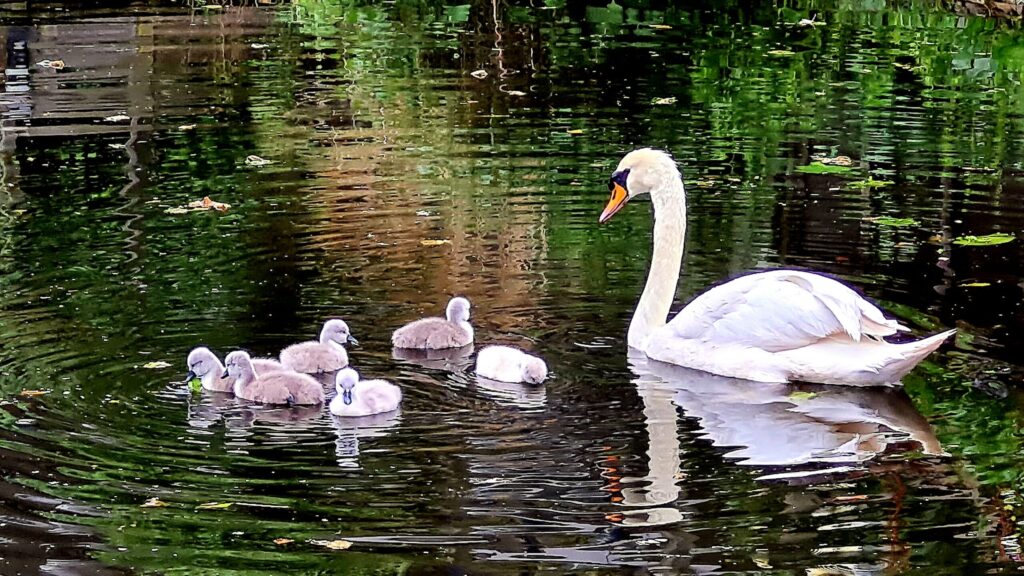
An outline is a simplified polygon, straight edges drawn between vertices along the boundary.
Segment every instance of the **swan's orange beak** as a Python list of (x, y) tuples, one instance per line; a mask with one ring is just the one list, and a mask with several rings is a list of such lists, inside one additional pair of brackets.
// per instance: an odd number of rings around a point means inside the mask
[(599, 223), (603, 223), (607, 221), (625, 205), (628, 199), (628, 194), (625, 188), (618, 183), (614, 183), (610, 199), (599, 218)]

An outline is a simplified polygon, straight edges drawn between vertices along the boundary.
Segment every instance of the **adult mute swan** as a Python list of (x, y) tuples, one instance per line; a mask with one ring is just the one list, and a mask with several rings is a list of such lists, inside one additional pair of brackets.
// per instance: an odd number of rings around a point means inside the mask
[(633, 151), (624, 156), (608, 183), (611, 197), (598, 221), (603, 224), (624, 207), (629, 199), (642, 194), (650, 194), (655, 214), (653, 255), (649, 275), (628, 330), (628, 345), (644, 352), (651, 359), (736, 378), (765, 382), (799, 381), (863, 386), (895, 384), (956, 330), (946, 331), (921, 340), (899, 344), (886, 343), (882, 338), (909, 329), (884, 316), (879, 309), (840, 282), (818, 274), (792, 270), (775, 270), (744, 275), (708, 290), (689, 303), (671, 321), (667, 321), (679, 276), (684, 246), (686, 222), (685, 189), (676, 163), (666, 152), (646, 148)]

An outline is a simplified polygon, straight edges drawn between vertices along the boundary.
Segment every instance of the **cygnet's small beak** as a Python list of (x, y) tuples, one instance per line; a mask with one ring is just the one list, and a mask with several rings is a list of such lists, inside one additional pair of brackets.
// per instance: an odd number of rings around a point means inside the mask
[(344, 390), (342, 393), (342, 398), (345, 405), (351, 405), (353, 400), (352, 394), (352, 390)]
[(352, 345), (354, 346), (358, 346), (359, 344), (358, 340), (350, 334), (347, 337), (347, 342)]
[(185, 380), (184, 378), (183, 384), (187, 384), (197, 377), (197, 375), (193, 372), (195, 371), (190, 370), (187, 374)]
[(229, 372), (226, 368), (225, 370), (221, 377), (224, 378), (228, 378), (229, 376)]
[(611, 197), (599, 218), (599, 223), (603, 223), (607, 221), (625, 205), (629, 197), (627, 191), (623, 186), (616, 182), (613, 186)]

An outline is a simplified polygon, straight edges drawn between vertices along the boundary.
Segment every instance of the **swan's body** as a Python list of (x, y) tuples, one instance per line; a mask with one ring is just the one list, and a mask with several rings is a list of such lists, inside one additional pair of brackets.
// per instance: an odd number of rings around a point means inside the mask
[[(187, 382), (196, 377), (200, 378), (203, 389), (216, 392), (234, 393), (234, 378), (224, 376), (225, 367), (213, 352), (205, 347), (197, 347), (190, 352), (187, 358), (187, 365), (189, 372), (185, 380)], [(276, 360), (271, 359), (255, 358), (251, 362), (256, 373), (269, 372), (284, 370), (283, 366)]]
[(399, 387), (384, 380), (360, 380), (358, 373), (354, 369), (347, 368), (338, 372), (336, 379), (337, 395), (331, 402), (329, 408), (332, 414), (342, 417), (362, 417), (394, 411), (398, 408), (402, 398), (402, 393)]
[(542, 383), (547, 376), (547, 366), (542, 359), (526, 353), (519, 349), (507, 346), (487, 346), (478, 353), (475, 370), (477, 375), (504, 382), (516, 383), (523, 382), (534, 384)]
[(893, 385), (953, 333), (953, 329), (925, 339), (901, 344), (886, 343), (882, 338), (908, 329), (883, 315), (879, 309), (840, 282), (818, 274), (791, 270), (777, 270), (750, 274), (719, 285), (698, 296), (671, 321), (667, 320), (680, 272), (686, 225), (685, 191), (676, 163), (664, 152), (642, 148), (624, 156), (611, 180), (612, 197), (599, 221), (607, 221), (634, 195), (650, 193), (655, 212), (654, 249), (648, 280), (629, 327), (627, 343), (653, 359), (731, 377), (764, 382), (801, 381), (853, 385)]
[(466, 299), (461, 297), (451, 298), (447, 306), (445, 318), (435, 317), (420, 319), (395, 330), (392, 336), (393, 346), (397, 348), (418, 349), (435, 349), (458, 348), (469, 345), (473, 342), (474, 335), (473, 328), (469, 323), (470, 313), (470, 302)]
[(308, 374), (316, 374), (340, 370), (348, 365), (348, 356), (343, 344), (348, 343), (358, 344), (352, 336), (346, 323), (339, 319), (331, 319), (325, 323), (320, 333), (319, 340), (303, 342), (289, 346), (280, 352), (280, 363), (290, 370)]
[(325, 395), (321, 384), (309, 375), (290, 371), (281, 371), (262, 373), (257, 373), (248, 354), (243, 351), (236, 351), (229, 354), (225, 360), (226, 367), (225, 376), (234, 379), (234, 392), (237, 397), (254, 402), (269, 404), (311, 405), (322, 404), (325, 400)]

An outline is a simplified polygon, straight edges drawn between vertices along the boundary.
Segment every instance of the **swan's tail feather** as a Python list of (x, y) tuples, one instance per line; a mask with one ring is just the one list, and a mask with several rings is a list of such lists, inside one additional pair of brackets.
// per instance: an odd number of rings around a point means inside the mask
[(894, 354), (891, 360), (880, 367), (879, 372), (887, 382), (896, 383), (926, 357), (933, 352), (949, 337), (955, 333), (957, 329), (952, 329), (924, 339), (906, 343), (893, 345), (898, 353)]

